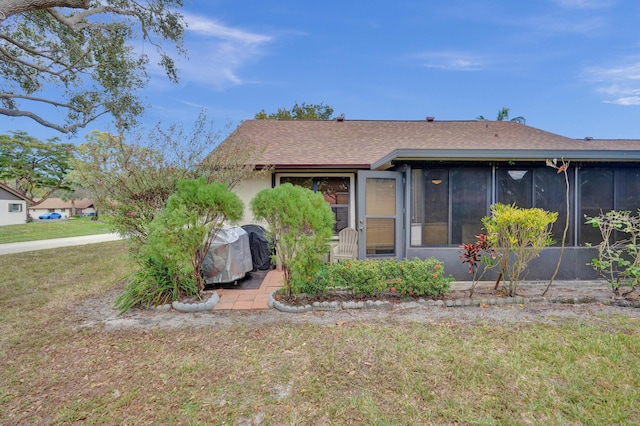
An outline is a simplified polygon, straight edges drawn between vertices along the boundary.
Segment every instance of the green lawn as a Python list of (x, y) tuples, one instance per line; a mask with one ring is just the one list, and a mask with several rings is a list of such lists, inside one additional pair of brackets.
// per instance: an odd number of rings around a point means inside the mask
[[(88, 311), (78, 309), (87, 299), (119, 289), (123, 279), (132, 269), (124, 241), (96, 244), (91, 249), (72, 247), (0, 256), (0, 424), (149, 424), (380, 425), (477, 424), (484, 425), (595, 425), (640, 423), (640, 326), (638, 319), (597, 317), (584, 321), (557, 319), (554, 324), (531, 322), (515, 324), (482, 321), (429, 323), (371, 319), (318, 325), (296, 314), (281, 314), (281, 322), (260, 323), (247, 314), (236, 315), (237, 322), (222, 323), (215, 319), (231, 313), (198, 313), (211, 319), (208, 325), (200, 327), (107, 330), (102, 324), (87, 325)], [(170, 313), (177, 319), (188, 314)], [(304, 315), (332, 315), (324, 312)]]
[(50, 239), (108, 233), (110, 232), (110, 228), (104, 223), (100, 221), (92, 221), (90, 217), (74, 218), (66, 220), (32, 221), (34, 222), (18, 225), (0, 226), (0, 244), (18, 242)]

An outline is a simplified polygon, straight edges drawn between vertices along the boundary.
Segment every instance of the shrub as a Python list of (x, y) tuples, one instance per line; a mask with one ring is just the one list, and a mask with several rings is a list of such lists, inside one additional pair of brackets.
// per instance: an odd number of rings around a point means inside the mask
[(150, 307), (169, 303), (181, 296), (198, 296), (198, 289), (193, 280), (185, 279), (185, 274), (171, 268), (173, 267), (162, 260), (149, 255), (148, 257), (139, 259), (140, 269), (130, 276), (123, 290), (115, 300), (114, 305), (121, 314), (136, 306)]
[(620, 295), (620, 289), (626, 285), (630, 289), (622, 295), (632, 293), (640, 283), (640, 208), (637, 216), (633, 216), (630, 211), (611, 211), (603, 213), (596, 217), (587, 217), (586, 223), (599, 228), (603, 239), (598, 246), (598, 257), (592, 259), (590, 264), (599, 275), (606, 280), (615, 295)]
[(197, 118), (192, 129), (188, 131), (178, 125), (163, 126), (159, 124), (151, 129), (134, 129), (125, 135), (116, 136), (105, 132), (93, 131), (86, 136), (86, 141), (75, 149), (75, 159), (72, 163), (74, 171), (69, 175), (73, 182), (89, 191), (105, 220), (120, 234), (127, 237), (133, 252), (146, 241), (151, 220), (165, 207), (170, 195), (174, 193), (180, 180), (203, 178), (209, 183), (221, 183), (231, 190), (242, 180), (266, 172), (268, 167), (259, 172), (254, 171), (254, 159), (259, 150), (248, 141), (242, 148), (220, 144), (210, 153), (211, 147), (216, 145), (222, 134), (215, 130), (203, 110)]
[(333, 234), (334, 215), (329, 205), (321, 194), (302, 187), (286, 183), (273, 188), (260, 191), (251, 202), (252, 211), (257, 219), (264, 219), (268, 225), (271, 241), (275, 249), (275, 259), (282, 267), (284, 274), (284, 290), (290, 294), (298, 290), (301, 285), (312, 278), (323, 264), (324, 258), (329, 251), (329, 240)]
[(147, 239), (141, 244), (135, 257), (141, 268), (126, 286), (122, 297), (116, 301), (116, 307), (123, 312), (136, 304), (153, 305), (160, 301), (175, 300), (180, 296), (198, 296), (204, 287), (204, 279), (201, 272), (204, 259), (208, 251), (211, 239), (226, 220), (236, 221), (242, 216), (243, 204), (237, 195), (228, 191), (222, 183), (208, 184), (203, 178), (194, 180), (186, 180), (178, 182), (178, 190), (170, 196), (166, 207), (150, 222)]
[(402, 295), (437, 297), (447, 292), (453, 278), (445, 276), (443, 263), (433, 258), (422, 260), (416, 258), (412, 260), (404, 259), (399, 261), (394, 259), (382, 260), (345, 260), (332, 264), (326, 264), (315, 274), (313, 278), (300, 287), (301, 292), (314, 295), (324, 294), (332, 290), (339, 290), (349, 291), (358, 296), (377, 296), (385, 292), (393, 292)]
[(551, 233), (551, 228), (558, 216), (558, 212), (550, 212), (537, 208), (522, 209), (514, 205), (508, 205), (497, 203), (491, 207), (492, 215), (481, 219), (487, 233), (487, 240), (488, 246), (496, 250), (497, 255), (502, 258), (501, 267), (501, 273), (508, 279), (507, 292), (509, 296), (515, 296), (517, 287), (528, 264), (533, 258), (537, 257), (543, 248), (552, 244)]
[[(473, 296), (474, 291), (477, 284), (483, 277), (486, 272), (496, 266), (496, 262), (498, 255), (495, 249), (489, 246), (486, 234), (480, 234), (476, 236), (477, 240), (475, 243), (466, 243), (461, 245), (462, 252), (461, 259), (463, 264), (468, 263), (469, 273), (473, 273), (473, 280), (470, 292), (470, 296)], [(483, 265), (482, 268), (479, 263)]]

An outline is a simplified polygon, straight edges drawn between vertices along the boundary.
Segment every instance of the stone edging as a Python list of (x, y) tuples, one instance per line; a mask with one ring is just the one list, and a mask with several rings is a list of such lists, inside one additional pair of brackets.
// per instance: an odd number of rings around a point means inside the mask
[[(449, 307), (477, 307), (481, 305), (503, 305), (533, 303), (583, 304), (594, 303), (601, 303), (615, 306), (640, 308), (640, 302), (635, 302), (589, 297), (572, 298), (560, 297), (551, 298), (543, 297), (539, 297), (525, 298), (521, 296), (514, 297), (477, 299), (438, 300), (420, 299), (415, 303), (424, 306)], [(288, 305), (277, 300), (272, 296), (279, 290), (276, 290), (270, 293), (268, 304), (269, 308), (274, 308), (280, 311), (290, 313), (302, 313), (317, 310), (331, 311), (335, 310), (358, 309), (391, 309), (393, 305), (387, 301), (376, 301), (370, 300), (366, 301), (330, 302), (316, 302), (302, 306), (294, 305)]]
[(185, 303), (177, 301), (173, 301), (171, 305), (175, 310), (183, 312), (198, 312), (212, 310), (219, 301), (220, 297), (216, 291), (214, 291), (210, 298), (206, 302), (190, 303)]

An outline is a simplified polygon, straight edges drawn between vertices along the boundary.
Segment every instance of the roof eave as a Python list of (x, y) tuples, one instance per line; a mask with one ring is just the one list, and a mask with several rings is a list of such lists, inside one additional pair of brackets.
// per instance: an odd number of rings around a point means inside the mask
[(275, 169), (334, 169), (338, 170), (351, 169), (362, 169), (369, 170), (372, 166), (369, 164), (306, 164), (278, 163), (277, 163), (269, 166), (263, 165), (256, 165), (256, 169), (261, 169), (269, 167)]
[(0, 183), (0, 187), (15, 196), (22, 199), (22, 200), (27, 202), (28, 203), (33, 203), (34, 201), (25, 195), (5, 184)]
[(507, 150), (470, 149), (466, 150), (436, 149), (396, 149), (370, 165), (372, 170), (382, 169), (393, 161), (400, 159), (425, 160), (474, 160), (478, 159), (502, 161), (507, 160), (543, 160), (549, 158), (563, 158), (573, 161), (640, 161), (640, 151), (628, 150)]

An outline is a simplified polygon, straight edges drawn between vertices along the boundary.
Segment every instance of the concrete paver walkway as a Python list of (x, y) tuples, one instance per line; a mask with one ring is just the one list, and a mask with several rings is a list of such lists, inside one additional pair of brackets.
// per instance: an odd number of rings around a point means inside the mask
[(282, 287), (283, 271), (271, 270), (265, 277), (259, 289), (248, 289), (244, 290), (226, 289), (216, 289), (216, 291), (221, 298), (214, 308), (215, 311), (220, 310), (253, 310), (268, 309), (268, 301), (270, 293)]

